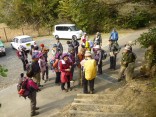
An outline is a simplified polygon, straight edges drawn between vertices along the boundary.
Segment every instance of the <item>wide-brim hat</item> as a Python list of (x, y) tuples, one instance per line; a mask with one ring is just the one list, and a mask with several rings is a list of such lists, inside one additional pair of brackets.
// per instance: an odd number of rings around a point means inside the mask
[(129, 46), (127, 46), (123, 49), (127, 50), (131, 50), (131, 47)]
[(91, 54), (92, 56), (91, 51), (86, 51), (85, 54), (85, 56), (91, 56)]
[(69, 56), (68, 53), (64, 53), (62, 56), (62, 59), (67, 56)]
[(96, 49), (101, 49), (100, 45), (96, 45), (95, 47), (92, 47)]

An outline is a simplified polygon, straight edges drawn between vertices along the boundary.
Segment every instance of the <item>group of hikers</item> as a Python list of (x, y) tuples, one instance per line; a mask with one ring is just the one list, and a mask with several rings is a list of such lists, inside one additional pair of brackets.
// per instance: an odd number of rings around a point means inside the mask
[[(31, 101), (31, 116), (34, 116), (39, 114), (39, 113), (35, 111), (39, 109), (36, 105), (36, 92), (41, 90), (39, 88), (44, 86), (39, 82), (41, 82), (41, 78), (46, 82), (47, 82), (49, 78), (48, 74), (49, 70), (49, 68), (56, 73), (55, 84), (57, 85), (61, 85), (61, 90), (65, 92), (71, 91), (73, 87), (71, 87), (71, 82), (73, 82), (74, 72), (74, 71), (77, 66), (78, 76), (77, 80), (78, 82), (78, 86), (83, 87), (83, 93), (88, 94), (88, 93), (93, 94), (94, 92), (94, 80), (97, 75), (101, 75), (103, 71), (102, 72), (103, 60), (105, 60), (107, 56), (107, 55), (106, 51), (102, 49), (102, 40), (101, 33), (97, 32), (93, 40), (88, 40), (88, 37), (86, 33), (81, 37), (80, 43), (75, 39), (70, 40), (72, 41), (67, 41), (67, 44), (68, 48), (67, 52), (64, 52), (63, 47), (59, 39), (60, 38), (56, 38), (57, 43), (52, 45), (52, 51), (51, 49), (52, 58), (50, 58), (50, 66), (48, 63), (48, 55), (49, 49), (45, 47), (45, 45), (44, 44), (40, 44), (40, 48), (38, 45), (32, 45), (30, 52), (30, 53), (32, 60), (31, 62), (28, 62), (28, 53), (24, 47), (22, 46), (21, 45), (17, 51), (17, 55), (22, 62), (24, 71), (26, 71), (26, 78), (22, 72), (21, 74), (18, 85), (18, 90), (20, 95), (26, 95)], [(109, 69), (115, 70), (116, 68), (116, 59), (118, 52), (119, 54), (120, 48), (118, 42), (118, 33), (114, 28), (109, 39), (109, 49), (110, 63), (110, 67)], [(135, 54), (132, 51), (132, 46), (129, 44), (125, 45), (125, 46), (121, 61), (121, 67), (118, 79), (118, 81), (120, 81), (124, 78), (124, 73), (126, 69), (130, 63), (134, 63), (136, 58)], [(28, 89), (28, 92), (21, 90), (24, 89)], [(66, 84), (66, 89), (65, 87)], [(88, 88), (89, 85), (89, 90)]]

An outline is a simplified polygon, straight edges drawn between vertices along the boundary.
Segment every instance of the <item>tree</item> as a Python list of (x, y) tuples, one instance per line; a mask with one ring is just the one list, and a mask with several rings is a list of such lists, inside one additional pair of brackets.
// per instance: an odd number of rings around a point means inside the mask
[(52, 0), (54, 1), (48, 0), (1, 0), (0, 3), (1, 9), (0, 16), (3, 17), (4, 20), (2, 21), (8, 25), (14, 27), (18, 27), (22, 26), (26, 24), (31, 25), (33, 25), (37, 27), (44, 26), (48, 27), (54, 24), (56, 19), (57, 19), (57, 14), (56, 10), (59, 4), (59, 0)]
[(103, 22), (109, 18), (114, 18), (115, 15), (116, 17), (117, 11), (117, 10), (110, 6), (106, 5), (103, 1), (97, 0), (62, 0), (58, 3), (60, 3), (59, 8), (59, 18), (62, 19), (68, 19), (69, 23), (71, 21), (75, 23), (84, 30), (91, 33), (98, 31), (102, 31), (104, 26), (103, 24), (104, 24)]
[(145, 63), (142, 67), (142, 69), (141, 69), (143, 73), (147, 74), (145, 75), (150, 75), (151, 77), (155, 77), (156, 73), (156, 27), (154, 28), (149, 29), (149, 32), (141, 34), (141, 35), (138, 39), (138, 41), (143, 48), (147, 48), (146, 52), (145, 53)]

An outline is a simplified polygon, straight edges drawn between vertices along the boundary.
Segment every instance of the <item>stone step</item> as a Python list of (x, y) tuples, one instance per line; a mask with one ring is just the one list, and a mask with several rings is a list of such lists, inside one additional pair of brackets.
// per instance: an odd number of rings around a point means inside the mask
[(77, 94), (77, 99), (104, 99), (102, 100), (109, 99), (110, 100), (111, 98), (111, 100), (116, 96), (113, 94)]
[(91, 104), (115, 104), (115, 102), (110, 101), (112, 100), (107, 99), (103, 100), (105, 99), (97, 99), (99, 100), (95, 99), (79, 99), (75, 98), (74, 101), (74, 103), (78, 103)]
[(69, 110), (69, 113), (68, 117), (133, 117), (128, 114), (124, 113), (106, 113), (102, 112), (88, 111), (83, 111)]
[(108, 104), (110, 105), (98, 104), (92, 104), (78, 103), (74, 103), (74, 101), (71, 105), (70, 109), (72, 110), (83, 111), (92, 111), (99, 112), (114, 113), (122, 113), (124, 110), (122, 105), (112, 105)]

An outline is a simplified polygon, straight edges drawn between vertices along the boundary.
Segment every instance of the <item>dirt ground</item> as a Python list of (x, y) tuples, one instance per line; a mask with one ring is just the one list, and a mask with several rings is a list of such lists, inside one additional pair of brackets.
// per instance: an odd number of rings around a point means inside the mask
[[(156, 117), (156, 111), (155, 113), (156, 107), (156, 91), (154, 87), (156, 87), (155, 83), (154, 83), (153, 79), (146, 79), (142, 77), (143, 78), (136, 79), (132, 81), (127, 83), (125, 82), (118, 83), (114, 85), (114, 84), (108, 88), (102, 93), (107, 94), (113, 94), (117, 95), (113, 98), (112, 102), (114, 102), (117, 104), (122, 104), (124, 107), (127, 113), (133, 113), (134, 116), (139, 117)], [(61, 110), (61, 113), (55, 115), (50, 117), (55, 117), (59, 116), (61, 117), (65, 117), (68, 115), (68, 111), (70, 107), (71, 109), (71, 105), (70, 104), (66, 106)]]

